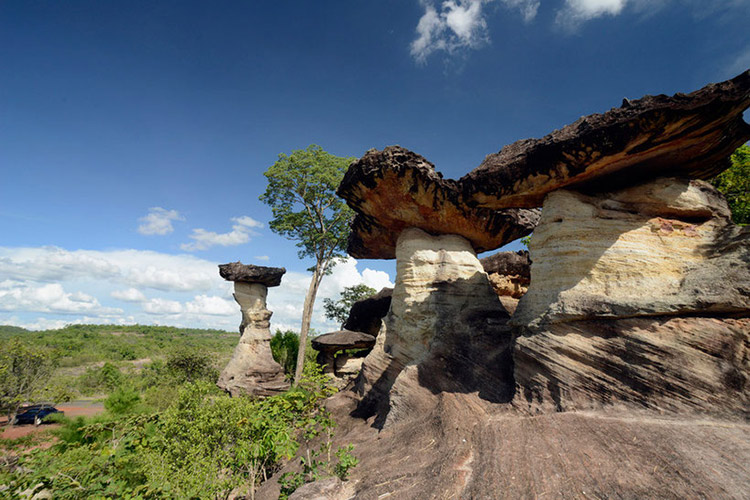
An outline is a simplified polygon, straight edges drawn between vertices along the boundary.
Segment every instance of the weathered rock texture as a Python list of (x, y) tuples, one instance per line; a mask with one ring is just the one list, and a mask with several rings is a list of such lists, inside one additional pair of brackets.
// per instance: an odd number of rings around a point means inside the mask
[(353, 224), (347, 252), (355, 258), (391, 259), (395, 257), (397, 239), (401, 231), (409, 227), (416, 227), (432, 234), (457, 234), (468, 240), (476, 253), (491, 250), (531, 233), (539, 217), (538, 211), (513, 208), (499, 211), (480, 208), (472, 208), (463, 202), (457, 181), (443, 179), (441, 174), (435, 171), (434, 166), (421, 156), (398, 146), (389, 146), (382, 151), (370, 150), (359, 160), (351, 165), (337, 191), (358, 214)]
[(665, 315), (710, 314), (750, 314), (750, 229), (742, 229), (732, 223), (726, 201), (712, 186), (703, 181), (666, 178), (615, 192), (589, 196), (577, 192), (562, 190), (551, 193), (545, 201), (542, 220), (531, 238), (531, 287), (521, 300), (512, 320), (513, 325), (530, 326), (581, 319)]
[(282, 276), (286, 273), (286, 268), (280, 268), (251, 265), (244, 265), (239, 261), (231, 263), (219, 265), (220, 276), (226, 280), (236, 282), (259, 283), (263, 284), (268, 287), (280, 286)]
[[(243, 266), (239, 262), (221, 266), (220, 271), (225, 279), (237, 278), (234, 284), (235, 289), (234, 298), (240, 306), (242, 314), (242, 321), (240, 327), (240, 340), (229, 362), (220, 375), (217, 385), (234, 396), (246, 394), (256, 396), (268, 396), (282, 392), (289, 388), (282, 367), (273, 359), (270, 347), (270, 319), (273, 313), (266, 308), (267, 287), (278, 285), (285, 270), (277, 268), (264, 268), (260, 266)], [(258, 282), (249, 282), (256, 278)]]
[(531, 240), (531, 287), (521, 299), (511, 322), (521, 327), (515, 346), (516, 405), (534, 411), (562, 411), (599, 408), (603, 405), (634, 406), (681, 412), (692, 411), (744, 418), (750, 417), (750, 229), (733, 225), (725, 199), (707, 182), (664, 178), (620, 191), (589, 196), (572, 191), (555, 191), (546, 198), (542, 218)]
[(648, 96), (632, 101), (624, 100), (622, 107), (612, 109), (606, 113), (589, 115), (540, 139), (523, 140), (504, 147), (499, 153), (488, 155), (481, 165), (458, 181), (467, 202), (473, 205), (497, 209), (512, 207), (539, 207), (550, 191), (574, 185), (622, 186), (653, 178), (658, 175), (708, 179), (728, 167), (728, 157), (738, 147), (750, 139), (750, 126), (743, 119), (743, 113), (750, 105), (750, 70), (731, 80), (707, 86), (690, 94)]
[(514, 299), (518, 299), (526, 293), (530, 282), (530, 261), (528, 251), (520, 251), (516, 252), (500, 252), (479, 260), (488, 276), (494, 290), (499, 297), (509, 297)]
[(358, 301), (353, 304), (350, 310), (349, 316), (342, 326), (343, 329), (367, 333), (376, 337), (380, 330), (382, 318), (384, 318), (390, 307), (393, 288), (384, 287), (377, 294)]
[(371, 349), (375, 342), (375, 337), (366, 333), (347, 330), (343, 330), (324, 334), (313, 339), (311, 343), (313, 348), (319, 352), (317, 359), (318, 363), (324, 366), (324, 372), (336, 375), (336, 366), (334, 361), (337, 352), (350, 349)]
[(432, 396), (441, 392), (478, 392), (480, 398), (495, 402), (509, 402), (513, 389), (510, 352), (511, 333), (507, 323), (509, 316), (495, 295), (475, 253), (467, 240), (457, 235), (431, 236), (419, 229), (409, 227), (400, 234), (397, 249), (397, 275), (391, 306), (374, 348), (364, 361), (357, 389), (365, 397), (359, 406), (359, 414), (366, 417), (376, 415), (376, 425), (381, 426), (426, 410), (436, 402)]

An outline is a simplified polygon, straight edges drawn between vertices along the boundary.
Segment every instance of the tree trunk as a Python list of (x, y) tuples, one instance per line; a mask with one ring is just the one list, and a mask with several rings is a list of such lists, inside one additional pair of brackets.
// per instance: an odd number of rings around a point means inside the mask
[(317, 264), (305, 298), (302, 321), (300, 332), (299, 347), (293, 385), (297, 386), (302, 375), (304, 364), (307, 339), (315, 300), (319, 285), (322, 278), (321, 268), (321, 264)]

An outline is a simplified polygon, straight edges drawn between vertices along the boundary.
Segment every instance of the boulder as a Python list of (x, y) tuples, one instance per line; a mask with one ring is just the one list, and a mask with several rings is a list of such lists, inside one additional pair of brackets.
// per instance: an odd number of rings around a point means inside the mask
[(542, 218), (531, 239), (531, 286), (521, 300), (511, 322), (518, 326), (535, 327), (543, 324), (586, 319), (668, 315), (723, 314), (747, 315), (750, 311), (750, 228), (741, 228), (732, 223), (726, 201), (709, 183), (697, 180), (663, 178), (627, 189), (593, 195), (567, 190), (554, 191), (545, 200)]
[(234, 396), (247, 395), (262, 397), (278, 394), (289, 388), (283, 369), (273, 358), (270, 346), (270, 319), (273, 313), (266, 308), (267, 286), (278, 286), (285, 270), (277, 268), (265, 268), (261, 266), (243, 266), (239, 262), (220, 266), (220, 274), (226, 279), (236, 278), (234, 298), (241, 308), (242, 321), (239, 329), (241, 336), (231, 359), (220, 375), (217, 385)]
[(374, 295), (360, 300), (354, 303), (351, 308), (347, 319), (342, 326), (343, 330), (360, 331), (376, 337), (381, 327), (381, 320), (387, 313), (390, 307), (393, 289), (386, 287)]
[(350, 166), (337, 191), (358, 214), (352, 224), (352, 230), (347, 251), (356, 258), (394, 259), (398, 236), (405, 228), (416, 227), (434, 235), (447, 234), (458, 234), (470, 242), (475, 252), (489, 251), (530, 233), (533, 229), (539, 217), (538, 211), (521, 209), (493, 210), (482, 208), (472, 208), (463, 202), (457, 181), (443, 179), (431, 163), (419, 155), (399, 146), (390, 146), (381, 151), (372, 149)]
[(750, 126), (743, 119), (743, 113), (750, 105), (750, 69), (731, 80), (708, 86), (689, 94), (647, 96), (637, 100), (623, 100), (622, 106), (604, 113), (586, 116), (540, 139), (523, 140), (504, 147), (500, 152), (487, 156), (480, 166), (459, 180), (465, 202), (471, 205), (496, 209), (540, 206), (548, 193), (561, 188), (584, 187), (596, 191), (610, 190), (659, 177), (678, 176), (701, 179), (709, 179), (728, 167), (728, 158), (735, 149), (750, 139)]

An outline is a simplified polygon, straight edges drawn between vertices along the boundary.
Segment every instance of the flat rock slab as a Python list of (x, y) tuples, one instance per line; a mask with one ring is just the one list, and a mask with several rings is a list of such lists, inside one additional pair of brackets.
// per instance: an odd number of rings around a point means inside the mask
[(236, 262), (219, 265), (219, 270), (221, 277), (228, 281), (265, 284), (268, 287), (280, 286), (282, 276), (286, 273), (286, 268), (281, 268), (250, 265), (245, 265), (238, 261)]
[(419, 228), (433, 235), (452, 234), (460, 235), (468, 240), (476, 252), (490, 251), (530, 233), (539, 219), (539, 211), (521, 209), (495, 210), (471, 207), (463, 202), (460, 189), (456, 181), (443, 179), (431, 163), (421, 156), (399, 146), (390, 146), (381, 151), (372, 149), (351, 165), (337, 191), (358, 214), (353, 223), (347, 252), (356, 258), (394, 259), (397, 240), (402, 230), (411, 227)]
[(498, 209), (513, 207), (539, 207), (549, 192), (568, 186), (586, 184), (600, 191), (598, 184), (606, 184), (605, 190), (661, 176), (679, 175), (691, 178), (709, 179), (728, 167), (728, 158), (735, 149), (750, 139), (750, 126), (743, 119), (743, 113), (750, 105), (750, 70), (731, 80), (711, 85), (689, 94), (647, 96), (633, 101), (624, 100), (622, 106), (601, 114), (588, 115), (540, 139), (527, 139), (505, 146), (499, 153), (488, 155), (482, 164), (459, 181), (466, 202), (472, 205)]
[(317, 337), (312, 340), (312, 347), (317, 350), (329, 350), (334, 348), (345, 349), (350, 349), (371, 348), (375, 342), (375, 337), (365, 333), (346, 330), (341, 330), (324, 334)]
[(530, 267), (531, 263), (528, 251), (519, 251), (515, 252), (501, 252), (479, 259), (484, 271), (489, 274), (498, 274), (508, 276), (517, 276), (530, 279)]

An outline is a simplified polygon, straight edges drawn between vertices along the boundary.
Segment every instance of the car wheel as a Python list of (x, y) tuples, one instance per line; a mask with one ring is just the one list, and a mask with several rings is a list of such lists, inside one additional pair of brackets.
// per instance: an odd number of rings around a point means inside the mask
[(16, 425), (18, 424), (18, 419), (19, 418), (15, 417), (11, 420), (11, 425), (15, 426)]
[(37, 417), (34, 418), (34, 424), (35, 426), (39, 426), (42, 422), (41, 418), (37, 416)]

